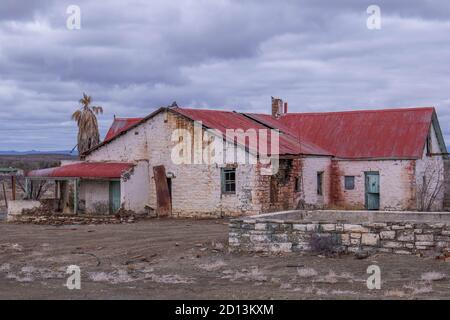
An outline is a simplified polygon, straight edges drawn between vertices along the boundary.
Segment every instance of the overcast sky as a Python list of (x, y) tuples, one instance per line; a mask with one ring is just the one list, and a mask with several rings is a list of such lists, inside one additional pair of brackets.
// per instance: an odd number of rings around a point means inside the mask
[[(288, 101), (291, 112), (328, 111), (417, 106), (436, 106), (447, 144), (450, 145), (450, 3), (446, 1), (397, 1), (331, 0), (327, 1), (209, 0), (171, 1), (125, 0), (104, 1), (54, 0), (0, 0), (0, 150), (52, 150), (71, 149), (76, 143), (76, 124), (69, 119), (84, 91), (93, 96), (94, 104), (103, 106), (105, 113), (99, 117), (102, 138), (115, 115), (120, 116), (144, 116), (159, 106), (167, 106), (175, 99), (180, 106), (259, 112), (270, 112), (270, 96), (278, 96)], [(375, 4), (381, 8), (381, 30), (367, 29), (367, 6)], [(67, 29), (67, 6), (74, 4), (81, 8), (81, 30)]]

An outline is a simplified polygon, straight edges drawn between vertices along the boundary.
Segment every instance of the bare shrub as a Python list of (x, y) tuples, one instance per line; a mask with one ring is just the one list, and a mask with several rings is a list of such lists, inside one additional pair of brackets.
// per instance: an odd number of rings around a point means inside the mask
[(314, 253), (322, 255), (329, 256), (333, 255), (339, 252), (339, 248), (340, 240), (338, 235), (326, 235), (314, 233), (311, 237), (309, 242), (311, 250)]
[(419, 211), (431, 211), (437, 199), (444, 187), (444, 168), (436, 162), (430, 162), (426, 164), (426, 165), (421, 177), (422, 181), (419, 181), (417, 188), (417, 207)]
[(109, 207), (107, 203), (103, 202), (95, 202), (92, 206), (93, 212), (91, 212), (97, 215), (106, 214), (110, 213), (109, 212)]

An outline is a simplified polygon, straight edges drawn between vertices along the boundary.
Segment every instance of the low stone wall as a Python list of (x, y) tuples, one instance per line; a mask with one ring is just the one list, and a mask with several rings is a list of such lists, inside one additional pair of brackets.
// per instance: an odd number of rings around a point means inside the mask
[[(384, 222), (379, 218), (388, 213), (382, 212), (378, 218), (376, 212), (364, 212), (363, 216), (371, 214), (373, 218), (362, 222), (358, 214), (349, 212), (334, 212), (330, 211), (328, 221), (322, 219), (314, 221), (314, 217), (325, 217), (327, 211), (321, 211), (316, 213), (295, 211), (279, 214), (256, 216), (232, 220), (229, 227), (229, 243), (231, 250), (238, 251), (288, 252), (311, 251), (317, 238), (328, 238), (332, 241), (336, 251), (343, 252), (356, 252), (362, 250), (402, 254), (413, 254), (450, 251), (450, 215), (440, 213), (432, 214), (428, 213), (420, 214), (416, 212), (412, 214), (410, 221), (404, 219), (405, 212), (401, 212), (401, 219), (392, 214)], [(346, 221), (338, 219), (346, 216)]]

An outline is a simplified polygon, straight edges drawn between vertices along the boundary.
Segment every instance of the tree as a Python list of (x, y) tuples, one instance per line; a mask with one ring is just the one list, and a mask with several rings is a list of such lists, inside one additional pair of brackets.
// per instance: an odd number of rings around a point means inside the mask
[(421, 176), (422, 181), (418, 183), (417, 189), (418, 211), (431, 211), (434, 207), (438, 199), (440, 199), (444, 185), (444, 171), (443, 166), (436, 162), (432, 162), (426, 163), (424, 170)]
[(78, 144), (77, 144), (79, 155), (81, 155), (87, 151), (94, 147), (100, 143), (100, 136), (98, 128), (97, 115), (103, 113), (103, 108), (99, 106), (91, 106), (92, 97), (83, 93), (83, 98), (78, 101), (82, 106), (79, 110), (75, 111), (72, 115), (72, 120), (76, 121), (79, 129), (78, 134)]

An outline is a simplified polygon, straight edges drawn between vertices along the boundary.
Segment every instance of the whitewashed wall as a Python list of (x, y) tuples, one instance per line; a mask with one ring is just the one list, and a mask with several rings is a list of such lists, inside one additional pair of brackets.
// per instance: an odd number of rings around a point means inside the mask
[[(416, 171), (417, 201), (419, 201), (423, 183), (424, 175), (428, 181), (431, 181), (426, 198), (429, 199), (434, 190), (438, 191), (435, 201), (432, 201), (431, 211), (439, 211), (443, 209), (444, 195), (445, 188), (443, 184), (444, 182), (444, 161), (442, 156), (436, 155), (435, 156), (427, 155), (426, 148), (424, 148), (422, 159), (418, 160), (416, 163)], [(439, 153), (441, 152), (435, 129), (432, 125), (430, 130), (431, 140), (431, 153)]]
[(85, 212), (91, 214), (95, 213), (102, 214), (109, 214), (109, 181), (93, 180), (81, 180), (80, 183), (79, 195), (81, 201), (84, 201), (85, 205)]

